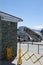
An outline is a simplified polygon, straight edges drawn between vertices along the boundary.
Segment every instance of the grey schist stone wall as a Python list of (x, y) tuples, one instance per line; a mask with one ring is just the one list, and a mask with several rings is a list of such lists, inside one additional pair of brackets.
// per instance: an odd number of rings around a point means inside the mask
[(0, 59), (3, 59), (5, 56), (5, 52), (7, 47), (12, 47), (13, 58), (15, 58), (17, 54), (17, 23), (15, 22), (13, 22), (1, 21), (1, 17), (0, 20)]

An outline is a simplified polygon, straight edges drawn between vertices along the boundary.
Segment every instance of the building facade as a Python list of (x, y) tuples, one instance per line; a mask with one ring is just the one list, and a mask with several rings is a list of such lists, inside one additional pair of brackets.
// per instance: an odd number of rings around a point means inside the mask
[(16, 17), (5, 13), (4, 12), (0, 12), (0, 59), (4, 59), (11, 60), (15, 58), (17, 54), (17, 22), (22, 21), (22, 19)]

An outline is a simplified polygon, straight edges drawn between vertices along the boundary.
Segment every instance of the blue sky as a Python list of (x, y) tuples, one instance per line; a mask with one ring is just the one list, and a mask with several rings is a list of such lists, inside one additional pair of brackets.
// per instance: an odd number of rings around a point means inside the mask
[(3, 11), (16, 16), (22, 18), (24, 21), (18, 24), (18, 26), (25, 26), (33, 28), (34, 27), (43, 27), (43, 0), (0, 0), (0, 11)]

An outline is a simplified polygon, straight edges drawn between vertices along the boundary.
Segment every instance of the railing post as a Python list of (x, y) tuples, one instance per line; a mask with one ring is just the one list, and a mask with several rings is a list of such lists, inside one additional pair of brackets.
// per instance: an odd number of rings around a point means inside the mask
[(39, 53), (39, 43), (38, 45), (38, 55)]

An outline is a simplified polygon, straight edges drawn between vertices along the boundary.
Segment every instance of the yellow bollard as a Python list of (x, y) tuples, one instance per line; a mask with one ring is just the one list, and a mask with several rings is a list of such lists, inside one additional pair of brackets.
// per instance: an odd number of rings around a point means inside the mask
[(19, 51), (19, 55), (17, 63), (17, 65), (21, 65), (22, 64), (21, 53), (22, 52), (20, 48)]

